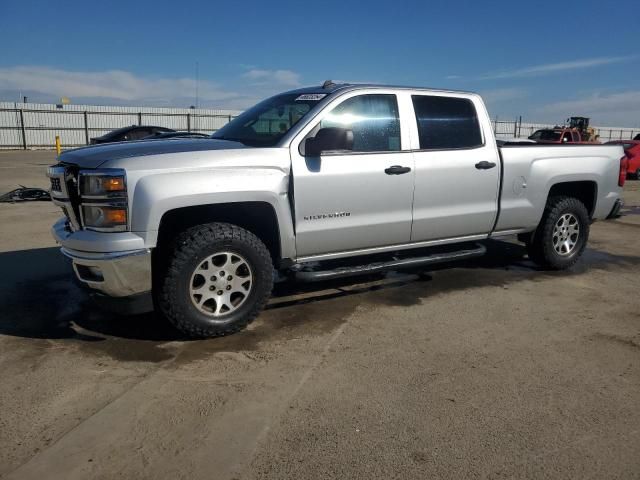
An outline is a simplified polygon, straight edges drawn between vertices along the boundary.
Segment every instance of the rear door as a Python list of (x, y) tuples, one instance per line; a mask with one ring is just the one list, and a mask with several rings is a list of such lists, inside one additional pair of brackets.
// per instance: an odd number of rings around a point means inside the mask
[(415, 120), (411, 134), (413, 143), (416, 174), (411, 241), (414, 242), (485, 236), (491, 231), (497, 215), (500, 172), (499, 154), (495, 142), (486, 142), (493, 136), (484, 134), (483, 129), (490, 125), (483, 125), (479, 118), (489, 118), (478, 96), (442, 93), (438, 94), (411, 94), (411, 101)]
[[(338, 98), (321, 112), (318, 118), (311, 122), (292, 143), (291, 148), (294, 188), (296, 239), (298, 257), (345, 252), (406, 243), (410, 241), (414, 170), (406, 126), (400, 122), (401, 108), (394, 92), (383, 90), (370, 93), (350, 92)], [(341, 127), (353, 130), (354, 142), (352, 151), (325, 152), (319, 157), (304, 156), (299, 145), (323, 127)]]

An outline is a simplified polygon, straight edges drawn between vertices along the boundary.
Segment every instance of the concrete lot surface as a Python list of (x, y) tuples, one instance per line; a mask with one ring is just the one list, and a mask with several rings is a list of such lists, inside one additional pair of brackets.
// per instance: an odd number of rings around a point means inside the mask
[[(335, 478), (640, 478), (640, 181), (627, 182), (625, 217), (593, 225), (590, 245), (582, 261), (568, 273), (538, 272), (517, 243), (489, 242), (489, 256), (420, 275), (401, 273), (315, 285), (279, 284), (269, 308), (245, 331), (228, 338), (188, 342), (157, 316), (118, 317), (96, 310), (73, 282), (70, 266), (58, 251), (48, 232), (59, 211), (50, 204), (0, 204), (0, 476), (13, 479), (146, 478), (232, 479)], [(52, 152), (0, 152), (0, 192), (20, 183), (45, 187), (44, 167), (54, 161)]]

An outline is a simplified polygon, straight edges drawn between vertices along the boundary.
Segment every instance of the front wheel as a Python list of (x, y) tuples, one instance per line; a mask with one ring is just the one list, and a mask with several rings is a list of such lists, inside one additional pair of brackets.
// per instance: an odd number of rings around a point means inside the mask
[(576, 198), (568, 197), (551, 197), (547, 204), (541, 221), (532, 239), (527, 245), (529, 257), (535, 262), (545, 268), (556, 270), (566, 269), (575, 264), (585, 249), (589, 234), (590, 223), (588, 213), (583, 203)]
[(224, 223), (213, 223), (193, 227), (184, 232), (177, 238), (166, 273), (161, 283), (159, 302), (161, 309), (171, 323), (190, 337), (214, 337), (230, 334), (242, 329), (256, 317), (268, 300), (273, 284), (273, 266), (269, 252), (261, 240), (252, 233), (235, 225)]

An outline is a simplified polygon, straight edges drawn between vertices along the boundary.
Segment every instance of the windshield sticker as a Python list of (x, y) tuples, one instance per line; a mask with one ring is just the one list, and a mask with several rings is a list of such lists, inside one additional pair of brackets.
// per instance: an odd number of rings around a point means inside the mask
[(328, 94), (303, 94), (296, 98), (295, 101), (318, 101), (325, 97)]

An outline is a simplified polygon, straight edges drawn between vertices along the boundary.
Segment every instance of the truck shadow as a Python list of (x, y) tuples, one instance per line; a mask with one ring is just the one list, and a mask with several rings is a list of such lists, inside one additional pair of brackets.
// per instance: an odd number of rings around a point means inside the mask
[[(640, 257), (615, 255), (592, 249), (587, 250), (581, 262), (568, 272), (542, 272), (526, 258), (525, 248), (518, 244), (496, 240), (486, 242), (487, 255), (466, 261), (433, 266), (426, 270), (410, 270), (313, 283), (302, 283), (286, 280), (276, 283), (271, 301), (263, 315), (264, 333), (276, 331), (281, 327), (327, 321), (333, 326), (332, 316), (346, 314), (346, 308), (334, 308), (336, 299), (349, 298), (349, 308), (365, 303), (376, 305), (407, 306), (419, 303), (430, 296), (448, 291), (478, 288), (491, 285), (502, 286), (525, 280), (542, 280), (559, 275), (578, 275), (593, 267), (607, 269), (617, 266), (640, 266)], [(114, 339), (148, 341), (159, 344), (186, 339), (160, 315), (153, 313), (127, 317), (114, 315), (96, 308), (85, 291), (75, 283), (71, 263), (60, 254), (58, 247), (0, 253), (0, 331), (0, 335), (38, 339), (72, 339), (84, 342), (101, 342)], [(250, 333), (254, 340), (260, 338), (262, 326)], [(438, 277), (437, 271), (453, 269), (445, 278)], [(332, 301), (332, 309), (322, 307)], [(240, 349), (242, 339), (234, 342)]]

